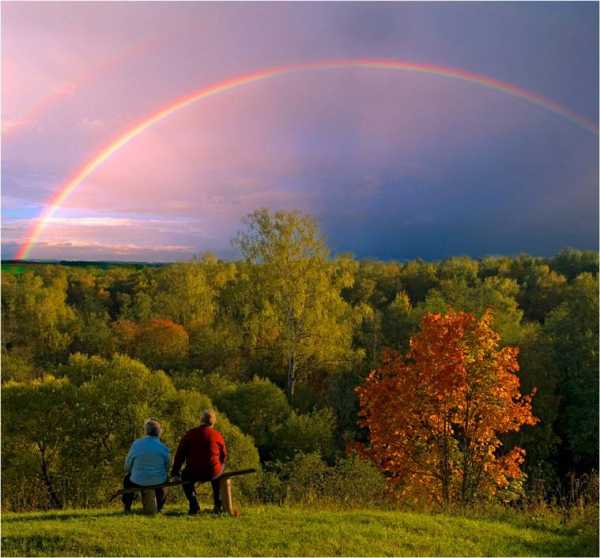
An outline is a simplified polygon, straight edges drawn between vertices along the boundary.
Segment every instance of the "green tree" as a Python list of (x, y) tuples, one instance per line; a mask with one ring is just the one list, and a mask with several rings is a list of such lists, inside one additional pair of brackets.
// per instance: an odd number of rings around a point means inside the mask
[(341, 290), (351, 285), (352, 277), (345, 267), (327, 261), (328, 251), (312, 218), (297, 212), (277, 212), (273, 214), (263, 208), (247, 216), (247, 230), (239, 234), (235, 242), (249, 265), (245, 284), (248, 304), (247, 326), (256, 346), (270, 347), (283, 358), (287, 372), (287, 388), (289, 399), (293, 400), (298, 376), (304, 374), (311, 361), (347, 362), (353, 357), (351, 347), (353, 323), (352, 308), (341, 298)]
[(532, 488), (538, 486), (538, 481), (543, 481), (547, 487), (555, 487), (557, 479), (557, 455), (561, 440), (557, 432), (557, 422), (560, 416), (560, 373), (555, 362), (551, 340), (544, 334), (541, 326), (535, 322), (526, 326), (520, 343), (519, 362), (522, 391), (528, 394), (536, 389), (536, 394), (532, 401), (532, 412), (541, 421), (534, 426), (525, 425), (520, 433), (509, 437), (514, 444), (523, 447), (526, 452), (525, 468), (528, 475), (528, 481)]
[(54, 282), (49, 280), (47, 286), (42, 277), (31, 272), (26, 272), (15, 277), (2, 274), (3, 279), (2, 306), (3, 346), (8, 347), (29, 347), (36, 362), (40, 364), (53, 363), (64, 357), (71, 340), (72, 329), (75, 317), (73, 310), (66, 303), (66, 283), (59, 274)]
[(189, 263), (179, 263), (163, 267), (156, 272), (152, 295), (152, 311), (153, 317), (171, 320), (187, 328), (206, 326), (213, 320), (216, 311), (215, 302), (215, 288), (208, 280), (206, 271), (200, 262), (191, 262)]
[(134, 356), (153, 368), (163, 368), (168, 369), (175, 368), (184, 363), (187, 357), (189, 348), (189, 335), (183, 326), (166, 319), (152, 319), (139, 325), (134, 338), (132, 351)]
[(413, 309), (409, 298), (406, 292), (399, 292), (394, 300), (386, 309), (383, 315), (383, 320), (382, 329), (384, 337), (384, 345), (391, 348), (402, 351), (407, 351), (411, 335), (417, 331), (419, 321)]
[(73, 329), (73, 337), (70, 349), (71, 352), (80, 352), (90, 354), (95, 354), (105, 356), (110, 356), (116, 349), (113, 329), (111, 327), (109, 315), (106, 311), (98, 313), (93, 312), (87, 313), (77, 313), (77, 317)]
[(283, 391), (267, 379), (255, 377), (251, 382), (239, 385), (233, 390), (229, 390), (215, 400), (218, 408), (226, 413), (229, 419), (245, 433), (253, 437), (257, 446), (261, 450), (264, 458), (272, 442), (273, 433), (290, 415), (291, 409)]
[(553, 360), (558, 369), (559, 385), (558, 394), (561, 399), (561, 418), (557, 425), (562, 439), (566, 441), (572, 466), (585, 469), (589, 469), (597, 465), (598, 447), (598, 371), (599, 367), (598, 354), (598, 277), (588, 273), (583, 273), (576, 278), (568, 288), (564, 302), (549, 314), (544, 325), (543, 331), (552, 349)]
[(565, 249), (551, 259), (551, 267), (557, 272), (565, 276), (570, 280), (574, 279), (582, 273), (588, 273), (597, 274), (599, 266), (599, 256), (597, 251), (583, 251), (572, 249)]
[(402, 287), (408, 294), (413, 304), (419, 303), (425, 300), (428, 292), (439, 284), (439, 282), (436, 265), (430, 262), (425, 262), (420, 259), (416, 259), (405, 264), (402, 268), (400, 274), (400, 279)]
[(326, 459), (332, 460), (336, 449), (335, 438), (335, 431), (336, 427), (335, 416), (331, 409), (326, 408), (306, 414), (299, 414), (292, 412), (287, 419), (275, 432), (273, 442), (273, 458), (286, 461), (294, 457), (297, 452), (309, 453), (316, 452)]
[[(47, 501), (50, 508), (63, 508), (64, 501), (61, 486), (64, 475), (61, 465), (60, 450), (74, 418), (72, 412), (76, 404), (75, 392), (67, 378), (57, 379), (49, 374), (42, 379), (26, 382), (7, 382), (2, 389), (2, 401), (3, 419), (2, 423), (3, 453), (2, 465), (3, 471), (3, 489), (10, 490), (5, 481), (12, 481), (12, 487), (18, 480), (14, 477), (24, 476), (37, 477), (43, 484), (47, 492)], [(35, 457), (30, 459), (32, 452)]]
[(479, 262), (468, 257), (454, 257), (445, 260), (440, 263), (438, 267), (438, 276), (441, 281), (464, 281), (467, 285), (472, 286), (478, 284)]
[(521, 320), (524, 313), (519, 308), (516, 298), (519, 291), (518, 284), (513, 280), (500, 277), (489, 277), (477, 283), (473, 286), (469, 286), (464, 280), (442, 280), (440, 287), (430, 291), (424, 303), (419, 305), (416, 313), (419, 317), (428, 312), (436, 312), (445, 313), (451, 310), (458, 310), (468, 312), (480, 317), (489, 309), (493, 310), (495, 329), (500, 333), (503, 344), (513, 344), (518, 343), (521, 333)]

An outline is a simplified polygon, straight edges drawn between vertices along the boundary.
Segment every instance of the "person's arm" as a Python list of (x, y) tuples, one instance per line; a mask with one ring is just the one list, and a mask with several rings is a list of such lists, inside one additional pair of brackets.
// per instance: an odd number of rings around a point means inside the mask
[(220, 459), (221, 463), (225, 463), (228, 453), (227, 455), (227, 450), (223, 436), (219, 433), (218, 442), (219, 449), (220, 453)]
[(173, 465), (171, 471), (171, 476), (178, 476), (181, 468), (185, 460), (187, 454), (188, 442), (187, 434), (184, 435), (179, 444), (175, 455)]
[(130, 473), (132, 469), (134, 460), (135, 458), (134, 451), (135, 441), (130, 448), (128, 453), (125, 459), (125, 464), (124, 469), (126, 474)]
[(170, 463), (170, 451), (167, 447), (166, 449), (166, 451), (164, 454), (164, 462), (165, 474), (168, 476), (169, 467)]

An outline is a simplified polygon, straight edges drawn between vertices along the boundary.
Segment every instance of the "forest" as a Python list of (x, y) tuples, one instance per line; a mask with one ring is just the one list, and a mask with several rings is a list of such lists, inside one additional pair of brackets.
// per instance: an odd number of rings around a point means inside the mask
[(331, 254), (313, 218), (301, 213), (258, 210), (247, 217), (233, 242), (241, 255), (238, 261), (223, 261), (207, 253), (190, 262), (165, 265), (65, 265), (28, 262), (2, 270), (2, 506), (12, 511), (102, 505), (121, 484), (124, 455), (148, 416), (159, 418), (164, 428), (163, 440), (173, 450), (183, 432), (196, 425), (203, 409), (214, 407), (231, 456), (230, 468), (256, 467), (260, 473), (239, 480), (240, 496), (254, 502), (275, 503), (327, 500), (350, 503), (381, 501), (435, 505), (494, 501), (513, 504), (530, 499), (549, 501), (574, 497), (596, 478), (598, 459), (598, 252), (565, 249), (551, 258), (529, 256), (453, 257), (439, 262), (359, 260), (348, 254)]

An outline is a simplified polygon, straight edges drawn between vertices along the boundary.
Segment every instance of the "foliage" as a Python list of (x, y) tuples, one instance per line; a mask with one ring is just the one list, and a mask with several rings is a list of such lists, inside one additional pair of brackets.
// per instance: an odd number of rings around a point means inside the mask
[[(301, 213), (258, 211), (249, 216), (237, 244), (245, 258), (227, 263), (207, 254), (191, 262), (168, 265), (66, 262), (62, 264), (21, 263), (18, 270), (2, 267), (2, 383), (19, 385), (8, 389), (3, 444), (3, 460), (8, 464), (3, 470), (3, 502), (12, 507), (48, 507), (52, 504), (35, 441), (35, 425), (22, 419), (11, 401), (19, 391), (25, 410), (34, 406), (46, 389), (62, 415), (65, 424), (57, 424), (56, 446), (49, 444), (45, 456), (48, 475), (61, 502), (91, 505), (100, 502), (120, 474), (122, 454), (141, 425), (127, 426), (129, 420), (142, 420), (146, 413), (159, 415), (165, 426), (165, 439), (173, 446), (183, 430), (196, 423), (199, 412), (213, 401), (220, 414), (220, 426), (231, 430), (248, 462), (258, 463), (251, 436), (257, 440), (263, 465), (271, 459), (294, 460), (298, 449), (308, 454), (316, 449), (331, 466), (347, 443), (368, 442), (368, 430), (357, 424), (359, 405), (355, 389), (373, 369), (383, 369), (386, 347), (406, 352), (422, 317), (429, 312), (469, 312), (480, 318), (491, 308), (502, 346), (519, 345), (520, 380), (525, 394), (539, 388), (531, 406), (540, 422), (501, 435), (503, 453), (520, 446), (527, 451), (522, 468), (528, 476), (511, 480), (504, 494), (517, 494), (523, 488), (550, 498), (565, 491), (573, 475), (590, 474), (597, 466), (598, 424), (598, 253), (568, 249), (551, 258), (522, 255), (473, 259), (461, 256), (437, 262), (356, 260), (347, 254), (331, 258), (314, 220)], [(90, 420), (105, 419), (117, 433), (95, 432)], [(42, 424), (46, 407), (40, 402), (41, 411), (31, 410), (32, 419)], [(252, 480), (244, 478), (239, 481), (250, 496)], [(100, 462), (92, 466), (85, 461), (87, 453)], [(283, 401), (281, 388), (288, 388), (288, 402)], [(107, 479), (104, 484), (91, 482), (99, 476)], [(150, 371), (164, 369), (169, 375)]]
[(117, 346), (124, 352), (142, 361), (148, 365), (167, 369), (176, 368), (183, 363), (187, 356), (189, 348), (189, 335), (183, 326), (166, 319), (151, 319), (138, 324), (129, 320), (120, 320), (114, 323), (114, 331), (117, 341)]
[(454, 501), (466, 503), (484, 495), (493, 495), (513, 479), (521, 477), (520, 465), (523, 460), (523, 451), (517, 446), (503, 456), (498, 453), (501, 446), (499, 434), (519, 430), (523, 424), (534, 424), (536, 420), (531, 413), (530, 398), (519, 393), (517, 350), (509, 347), (499, 349), (499, 336), (491, 328), (491, 314), (487, 313), (480, 320), (469, 313), (428, 314), (424, 317), (420, 332), (411, 339), (411, 348), (406, 358), (390, 351), (381, 368), (373, 371), (357, 391), (361, 407), (361, 423), (369, 429), (370, 445), (362, 449), (390, 478), (401, 494), (417, 498), (430, 497), (447, 504)]
[(428, 294), (425, 302), (418, 306), (418, 314), (422, 316), (429, 312), (445, 313), (451, 310), (469, 312), (481, 318), (490, 308), (493, 312), (495, 326), (504, 344), (518, 343), (521, 332), (520, 324), (523, 314), (516, 300), (516, 296), (519, 291), (518, 284), (514, 280), (498, 277), (490, 277), (480, 281), (476, 280), (473, 285), (469, 285), (464, 279), (453, 281), (443, 280), (438, 289), (432, 289)]
[[(165, 372), (151, 372), (140, 362), (119, 354), (108, 360), (96, 356), (72, 355), (68, 364), (60, 368), (61, 379), (50, 376), (31, 382), (7, 382), (2, 392), (3, 414), (3, 480), (8, 480), (2, 495), (5, 504), (27, 508), (35, 505), (58, 507), (68, 504), (89, 505), (103, 500), (121, 484), (124, 458), (132, 441), (140, 436), (144, 420), (150, 416), (158, 418), (164, 427), (163, 440), (173, 451), (184, 432), (198, 424), (202, 411), (211, 406), (210, 400), (198, 392), (177, 390)], [(258, 467), (258, 454), (252, 440), (224, 417), (220, 417), (218, 428), (223, 434), (231, 452), (229, 468)], [(48, 497), (44, 504), (34, 492), (29, 499), (14, 491), (14, 487), (23, 485), (22, 478), (41, 479)], [(238, 483), (244, 491), (253, 491), (253, 480)]]
[(30, 272), (26, 272), (18, 275), (2, 274), (2, 340), (4, 347), (31, 347), (33, 356), (38, 363), (42, 364), (55, 362), (64, 355), (71, 341), (71, 329), (75, 316), (73, 311), (66, 303), (66, 286), (60, 275), (46, 285), (43, 277)]
[(255, 377), (251, 382), (239, 385), (234, 390), (228, 390), (216, 398), (215, 402), (219, 409), (225, 412), (230, 420), (240, 428), (243, 432), (252, 436), (257, 446), (265, 451), (269, 449), (273, 443), (273, 435), (280, 424), (285, 422), (291, 411), (284, 392), (267, 379)]
[(217, 285), (209, 282), (206, 271), (200, 262), (193, 262), (189, 263), (180, 263), (167, 266), (158, 270), (152, 289), (152, 315), (167, 320), (181, 324), (187, 329), (197, 328), (208, 325), (212, 320), (216, 310), (214, 301), (216, 294), (215, 289)]
[(327, 459), (331, 459), (335, 451), (334, 437), (335, 427), (335, 414), (329, 409), (325, 408), (303, 415), (292, 412), (284, 423), (274, 432), (273, 441), (273, 458), (283, 460), (289, 460), (298, 452), (309, 453), (315, 451)]
[(342, 362), (350, 357), (352, 334), (351, 307), (341, 298), (341, 289), (351, 284), (351, 275), (345, 268), (326, 262), (327, 249), (312, 218), (296, 212), (277, 212), (272, 214), (263, 208), (248, 216), (246, 232), (238, 234), (236, 242), (247, 263), (254, 264), (248, 269), (247, 296), (252, 303), (246, 318), (256, 346), (266, 342), (276, 346), (283, 358), (287, 372), (288, 397), (292, 402), (298, 377), (312, 361)]
[(583, 251), (572, 249), (565, 249), (551, 259), (551, 265), (554, 270), (572, 280), (582, 273), (598, 274), (599, 262), (598, 253), (590, 251)]
[(599, 367), (598, 354), (598, 277), (584, 272), (577, 277), (568, 288), (564, 302), (549, 314), (543, 329), (546, 338), (549, 343), (553, 362), (559, 382), (557, 389), (560, 402), (563, 420), (557, 427), (579, 469), (583, 466), (594, 467), (597, 462), (598, 450), (598, 371)]

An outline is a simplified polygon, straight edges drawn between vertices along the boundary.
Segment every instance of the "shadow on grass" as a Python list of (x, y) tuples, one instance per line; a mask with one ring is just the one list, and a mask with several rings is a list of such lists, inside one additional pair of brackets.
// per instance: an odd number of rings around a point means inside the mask
[[(47, 512), (3, 517), (2, 522), (7, 524), (10, 523), (15, 523), (39, 521), (51, 521), (55, 520), (62, 521), (74, 519), (82, 520), (95, 518), (108, 517), (125, 516), (122, 511), (113, 511), (81, 512), (55, 512), (57, 513)], [(131, 514), (135, 516), (139, 514)]]
[(83, 548), (80, 544), (75, 545), (73, 541), (69, 541), (62, 537), (57, 535), (14, 535), (14, 536), (2, 536), (2, 556), (45, 556), (54, 555), (63, 556), (100, 555), (104, 554), (104, 549), (96, 546)]
[(598, 543), (593, 537), (576, 536), (574, 537), (562, 538), (555, 541), (549, 540), (538, 542), (521, 541), (521, 546), (532, 556), (564, 556), (579, 557), (588, 556), (592, 557), (599, 556), (598, 551), (599, 550)]

